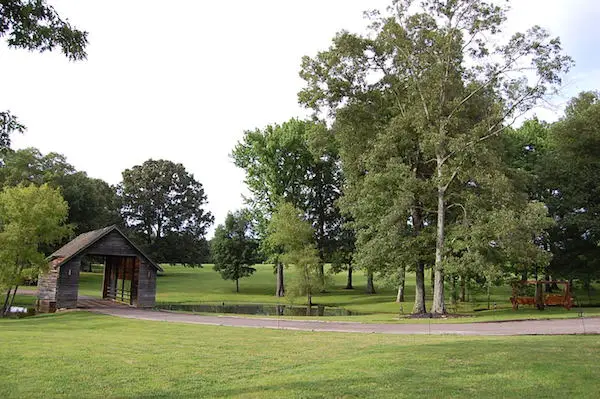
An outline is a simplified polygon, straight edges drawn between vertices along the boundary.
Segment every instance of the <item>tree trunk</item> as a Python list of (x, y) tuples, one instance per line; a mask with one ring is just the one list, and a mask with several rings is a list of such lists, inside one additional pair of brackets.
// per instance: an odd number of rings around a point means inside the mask
[(396, 303), (403, 303), (405, 300), (404, 296), (405, 286), (404, 282), (401, 282), (398, 287), (396, 301)]
[(315, 172), (315, 177), (318, 181), (315, 192), (316, 196), (315, 197), (318, 208), (318, 223), (317, 232), (318, 236), (316, 240), (320, 262), (318, 270), (320, 281), (323, 287), (325, 286), (325, 275), (324, 271), (325, 257), (325, 250), (324, 246), (326, 241), (325, 238), (326, 235), (325, 230), (326, 217), (324, 199), (324, 168), (322, 163), (318, 162)]
[(345, 289), (353, 289), (353, 284), (352, 277), (353, 269), (351, 264), (349, 264), (348, 267), (347, 283)]
[[(544, 289), (545, 292), (548, 293), (552, 292), (552, 288), (550, 283), (546, 283)], [(550, 280), (550, 277), (547, 273), (544, 278), (545, 278), (546, 281)]]
[(6, 310), (7, 312), (8, 313), (12, 306), (14, 302), (15, 297), (18, 289), (18, 285), (16, 285), (11, 298), (9, 302)]
[(285, 295), (284, 280), (284, 267), (282, 263), (278, 262), (277, 263), (276, 269), (277, 271), (277, 277), (276, 296), (279, 297), (284, 297)]
[[(444, 280), (443, 257), (445, 242), (445, 188), (440, 185), (438, 188), (437, 224), (437, 232), (434, 271), (435, 269), (434, 282), (433, 302), (431, 312), (437, 314), (446, 314), (446, 310), (444, 294)], [(442, 165), (440, 160), (438, 159), (437, 175), (440, 180), (442, 177)]]
[(377, 293), (375, 291), (373, 279), (373, 272), (369, 270), (368, 272), (367, 270), (367, 279), (366, 294), (373, 294)]
[(537, 282), (535, 288), (535, 300), (536, 306), (538, 310), (544, 310), (545, 307), (543, 297), (543, 285), (541, 282)]
[(422, 314), (426, 313), (425, 294), (425, 286), (424, 279), (425, 281), (424, 270), (424, 263), (420, 261), (416, 266), (415, 274), (416, 274), (415, 299), (413, 310), (412, 314)]
[(458, 276), (454, 275), (450, 275), (449, 278), (450, 279), (452, 288), (451, 293), (451, 305), (456, 306), (457, 301), (459, 297), (457, 289), (456, 283), (458, 279)]
[(311, 316), (312, 302), (312, 296), (309, 288), (306, 292), (306, 314), (307, 316)]
[(10, 286), (8, 290), (2, 307), (2, 312), (1, 310), (0, 316), (4, 317), (5, 316), (8, 314), (8, 306), (12, 290), (12, 286)]
[(236, 293), (239, 293), (239, 279), (236, 279)]
[(405, 300), (404, 296), (405, 292), (405, 269), (403, 266), (399, 271), (399, 281), (400, 279), (397, 295), (396, 302), (399, 303), (403, 303)]
[(460, 293), (459, 298), (460, 302), (465, 302), (466, 300), (466, 280), (464, 276), (464, 275), (460, 277)]
[[(422, 314), (426, 313), (425, 296), (425, 289), (424, 262), (418, 259), (415, 269), (416, 278), (415, 293), (415, 299), (412, 314)], [(420, 209), (417, 207), (418, 203), (415, 203), (411, 211), (414, 233), (415, 237), (419, 235), (423, 226), (423, 222)]]
[(320, 291), (321, 293), (325, 293), (327, 292), (325, 286), (326, 286), (325, 281), (324, 263), (325, 262), (321, 260), (320, 264), (319, 262), (318, 272), (318, 276), (322, 287)]

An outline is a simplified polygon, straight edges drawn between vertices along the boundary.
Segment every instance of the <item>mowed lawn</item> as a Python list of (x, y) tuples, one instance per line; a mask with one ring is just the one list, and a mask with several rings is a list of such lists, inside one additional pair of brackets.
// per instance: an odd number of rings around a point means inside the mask
[(2, 361), (2, 377), (0, 381), (0, 398), (38, 397), (42, 398), (65, 397), (79, 398), (138, 397), (348, 398), (449, 398), (597, 398), (600, 394), (600, 336), (478, 337), (438, 336), (397, 336), (391, 335), (320, 333), (192, 325), (122, 319), (83, 312), (70, 312), (15, 320), (0, 320), (0, 357)]
[[(275, 278), (272, 265), (256, 265), (256, 274), (240, 280), (240, 293), (235, 293), (235, 282), (224, 280), (208, 265), (202, 268), (163, 265), (165, 272), (159, 275), (157, 285), (157, 303), (183, 304), (221, 303), (230, 304), (242, 303), (265, 304), (287, 304), (302, 305), (306, 303), (304, 297), (294, 298), (278, 298), (274, 296)], [(414, 299), (415, 285), (414, 274), (407, 273), (406, 302), (400, 304), (396, 303), (396, 288), (382, 281), (375, 280), (377, 293), (373, 295), (365, 294), (366, 277), (358, 270), (354, 275), (354, 290), (345, 290), (346, 274), (329, 275), (328, 292), (314, 296), (313, 303), (344, 308), (351, 311), (365, 314), (365, 316), (350, 316), (354, 319), (364, 321), (391, 321), (411, 312)], [(449, 312), (469, 314), (482, 321), (504, 319), (570, 317), (578, 317), (579, 309), (567, 311), (560, 307), (549, 308), (542, 313), (527, 306), (516, 312), (512, 310), (509, 298), (512, 294), (510, 287), (501, 286), (491, 288), (490, 304), (492, 311), (478, 311), (487, 308), (487, 291), (473, 287), (468, 291), (468, 301), (453, 306), (449, 300), (450, 286), (446, 290)], [(101, 296), (102, 268), (95, 268), (96, 273), (82, 273), (80, 283), (80, 295)], [(600, 315), (600, 308), (584, 308), (585, 315)], [(581, 302), (587, 305), (588, 297), (584, 292), (575, 292)], [(431, 290), (428, 283), (427, 288), (428, 309), (431, 304)], [(294, 270), (286, 269), (286, 279), (292, 278)], [(595, 294), (591, 301), (600, 301)], [(452, 321), (473, 321), (472, 318)], [(492, 310), (495, 302), (497, 310)]]

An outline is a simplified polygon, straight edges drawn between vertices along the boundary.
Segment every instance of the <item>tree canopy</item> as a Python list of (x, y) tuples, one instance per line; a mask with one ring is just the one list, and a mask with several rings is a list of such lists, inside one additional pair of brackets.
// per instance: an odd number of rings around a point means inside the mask
[[(320, 273), (323, 280), (323, 264), (330, 259), (334, 252), (343, 221), (336, 201), (341, 195), (343, 180), (340, 167), (337, 145), (330, 131), (321, 123), (292, 119), (280, 125), (270, 125), (262, 130), (246, 131), (242, 141), (236, 145), (232, 153), (235, 164), (246, 171), (246, 183), (252, 195), (247, 201), (259, 221), (259, 232), (264, 238), (266, 226), (275, 208), (284, 201), (302, 210), (314, 229), (314, 236), (320, 259)], [(276, 260), (278, 275), (278, 294), (282, 295), (283, 271), (282, 267)], [(272, 255), (277, 255), (277, 248), (270, 248)]]
[(54, 153), (43, 154), (35, 148), (27, 148), (7, 153), (4, 159), (4, 164), (0, 169), (0, 187), (7, 186), (16, 186), (20, 184), (33, 184), (37, 185), (48, 184), (52, 187), (60, 190), (63, 197), (69, 206), (68, 222), (73, 225), (75, 234), (79, 234), (113, 224), (121, 224), (115, 189), (102, 180), (88, 177), (85, 172), (77, 171), (66, 159), (62, 154)]
[(145, 249), (157, 262), (181, 263), (191, 265), (200, 265), (207, 253), (207, 244), (204, 238), (208, 228), (214, 221), (213, 215), (205, 209), (207, 198), (202, 184), (194, 179), (193, 175), (186, 171), (183, 165), (164, 160), (149, 160), (123, 172), (123, 180), (117, 189), (122, 205), (121, 214), (127, 226), (144, 244)]
[(66, 225), (68, 205), (61, 196), (59, 191), (46, 185), (38, 186), (31, 185), (4, 188), (0, 193), (0, 288), (7, 291), (3, 302), (2, 315), (6, 314), (10, 308), (18, 287), (22, 283), (25, 276), (37, 276), (47, 265), (45, 254), (40, 250), (41, 246), (55, 243), (60, 241), (70, 233), (70, 226)]
[(550, 213), (557, 222), (555, 227), (550, 230), (549, 240), (554, 257), (549, 268), (553, 275), (569, 278), (580, 278), (588, 287), (592, 280), (600, 277), (600, 248), (598, 244), (600, 240), (600, 178), (598, 172), (600, 168), (600, 96), (594, 92), (584, 92), (571, 100), (566, 109), (564, 118), (549, 127), (548, 132), (550, 147), (538, 171), (541, 181), (540, 194), (547, 205)]
[(258, 252), (258, 240), (254, 237), (253, 224), (253, 219), (251, 214), (247, 209), (233, 213), (228, 213), (224, 224), (217, 226), (214, 237), (211, 241), (211, 254), (214, 265), (214, 269), (220, 273), (223, 279), (236, 281), (236, 292), (239, 292), (239, 279), (245, 277), (252, 275), (256, 270), (253, 265), (259, 261)]
[(318, 252), (314, 243), (314, 232), (310, 223), (305, 219), (302, 212), (289, 203), (283, 201), (276, 209), (269, 223), (267, 240), (274, 246), (282, 248), (282, 263), (296, 268), (296, 277), (288, 286), (292, 296), (301, 295), (307, 295), (307, 315), (310, 315), (310, 310), (312, 303), (312, 296), (325, 286), (319, 272), (319, 261)]

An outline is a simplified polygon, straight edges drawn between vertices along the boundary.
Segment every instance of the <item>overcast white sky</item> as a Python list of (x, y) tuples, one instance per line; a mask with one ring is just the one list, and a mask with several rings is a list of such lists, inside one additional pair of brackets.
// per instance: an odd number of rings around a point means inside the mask
[[(204, 185), (216, 223), (222, 223), (227, 212), (242, 207), (243, 173), (232, 164), (228, 154), (245, 131), (307, 115), (298, 105), (296, 95), (303, 85), (298, 73), (301, 57), (327, 48), (334, 33), (342, 29), (358, 32), (364, 29), (363, 10), (375, 8), (384, 9), (392, 0), (232, 0), (228, 1), (50, 0), (60, 14), (78, 27), (89, 32), (88, 60), (72, 63), (58, 52), (41, 54), (11, 49), (0, 41), (0, 110), (12, 110), (29, 129), (24, 135), (14, 137), (13, 148), (36, 147), (45, 153), (52, 151), (64, 154), (77, 169), (113, 184), (121, 181), (121, 172), (150, 158), (180, 162)], [(568, 77), (563, 97), (554, 101), (559, 108), (571, 96), (582, 90), (600, 89), (600, 52), (597, 47), (600, 36), (600, 1), (593, 0), (513, 0), (510, 27), (518, 31), (538, 23), (562, 38), (566, 52), (575, 58), (577, 66)], [(556, 119), (556, 112), (541, 110), (538, 114), (546, 119)]]

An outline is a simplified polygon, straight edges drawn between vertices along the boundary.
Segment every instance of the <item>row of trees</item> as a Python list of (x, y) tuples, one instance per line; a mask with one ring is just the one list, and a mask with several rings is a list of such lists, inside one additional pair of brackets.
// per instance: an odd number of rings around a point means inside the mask
[(2, 308), (2, 314), (6, 314), (11, 305), (19, 285), (36, 280), (40, 270), (46, 267), (45, 259), (48, 254), (75, 235), (116, 223), (137, 241), (146, 252), (159, 262), (180, 263), (199, 266), (208, 256), (208, 245), (204, 237), (213, 219), (211, 213), (204, 210), (206, 199), (202, 185), (187, 172), (182, 165), (162, 160), (149, 160), (143, 164), (124, 171), (122, 183), (114, 187), (101, 180), (88, 177), (85, 172), (77, 171), (60, 154), (52, 153), (44, 155), (35, 149), (30, 148), (16, 151), (6, 150), (0, 166), (0, 289), (7, 289)]
[[(507, 11), (505, 7), (479, 0), (465, 1), (424, 0), (418, 7), (409, 0), (395, 0), (385, 13), (371, 12), (369, 34), (338, 33), (327, 50), (303, 59), (300, 75), (307, 84), (299, 94), (299, 102), (314, 111), (312, 121), (294, 120), (247, 133), (231, 154), (236, 165), (246, 170), (246, 183), (252, 195), (247, 201), (256, 222), (255, 235), (277, 269), (277, 295), (283, 295), (283, 264), (295, 264), (300, 268), (316, 263), (320, 283), (324, 283), (323, 263), (333, 262), (337, 271), (343, 263), (350, 273), (355, 266), (367, 271), (369, 292), (373, 292), (372, 277), (376, 272), (399, 285), (398, 300), (403, 300), (404, 274), (409, 270), (416, 274), (415, 313), (426, 313), (424, 269), (434, 270), (432, 313), (446, 313), (445, 285), (451, 288), (453, 298), (464, 300), (464, 288), (469, 280), (488, 286), (501, 280), (551, 275), (556, 278), (581, 279), (588, 285), (598, 276), (597, 255), (598, 247), (596, 197), (597, 138), (600, 134), (598, 95), (587, 92), (572, 100), (560, 122), (550, 125), (533, 119), (514, 130), (513, 123), (556, 91), (573, 61), (562, 53), (560, 41), (538, 26), (504, 40), (501, 34)], [(295, 219), (311, 227), (313, 243), (297, 243), (307, 232), (293, 229)], [(316, 250), (316, 260), (311, 258), (311, 244)], [(311, 290), (305, 286), (309, 304)]]
[[(21, 150), (7, 151), (2, 158), (0, 169), (0, 187), (13, 187), (21, 185), (49, 186), (58, 189), (68, 205), (67, 222), (72, 226), (74, 235), (114, 224), (121, 226), (158, 262), (181, 263), (199, 266), (207, 256), (208, 246), (204, 237), (213, 220), (213, 215), (205, 210), (207, 198), (202, 185), (182, 165), (164, 160), (149, 160), (123, 172), (123, 181), (116, 186), (111, 186), (102, 180), (89, 177), (85, 172), (78, 171), (68, 163), (63, 155), (55, 153), (43, 154), (33, 147)], [(50, 251), (53, 247), (47, 247), (44, 252)]]

